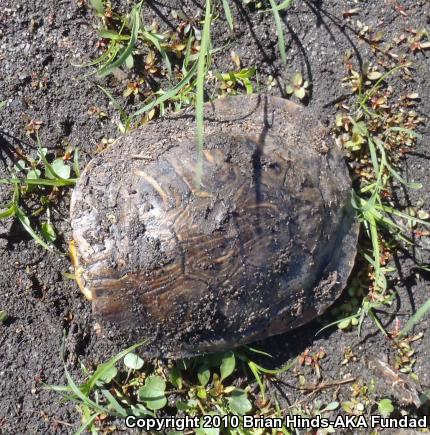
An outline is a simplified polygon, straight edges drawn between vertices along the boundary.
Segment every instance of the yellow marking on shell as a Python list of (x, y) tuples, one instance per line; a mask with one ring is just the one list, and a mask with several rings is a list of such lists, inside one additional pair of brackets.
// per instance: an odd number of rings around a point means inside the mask
[(225, 262), (227, 260), (234, 256), (237, 250), (231, 249), (228, 253), (213, 260), (213, 263), (221, 264)]
[(208, 150), (204, 150), (203, 153), (206, 159), (211, 163), (213, 163), (215, 159), (214, 160), (214, 155), (212, 155), (212, 153)]
[(92, 292), (85, 286), (84, 281), (82, 277), (84, 272), (83, 268), (79, 264), (77, 250), (74, 240), (69, 242), (69, 252), (71, 261), (75, 271), (75, 279), (77, 283), (80, 290), (88, 300), (92, 300)]
[(168, 204), (168, 197), (166, 193), (162, 188), (160, 184), (151, 176), (145, 173), (144, 171), (139, 170), (135, 173), (139, 176), (140, 176), (145, 179), (145, 181), (149, 184), (155, 189), (162, 199), (163, 203), (167, 208)]
[(259, 204), (255, 204), (247, 206), (246, 207), (247, 210), (262, 208), (271, 208), (277, 211), (280, 209), (274, 204), (268, 203), (257, 203)]

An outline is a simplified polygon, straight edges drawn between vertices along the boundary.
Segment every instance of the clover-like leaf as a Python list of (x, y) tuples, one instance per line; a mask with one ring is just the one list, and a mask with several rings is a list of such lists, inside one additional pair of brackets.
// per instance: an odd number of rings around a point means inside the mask
[(170, 370), (170, 381), (176, 388), (181, 389), (182, 389), (183, 381), (182, 374), (178, 367), (176, 366)]
[(198, 369), (197, 375), (200, 383), (203, 387), (207, 385), (210, 379), (210, 375), (211, 375), (210, 371), (207, 365), (206, 364), (202, 364)]
[(299, 87), (303, 84), (303, 78), (301, 74), (299, 73), (295, 73), (292, 79), (292, 81), (293, 85)]
[(42, 234), (47, 241), (49, 242), (53, 242), (55, 241), (57, 237), (54, 226), (49, 222), (43, 222), (41, 226), (41, 230)]
[(27, 179), (36, 179), (40, 178), (41, 172), (39, 169), (32, 169), (27, 172)]
[(232, 351), (228, 351), (223, 355), (221, 364), (220, 369), (221, 378), (221, 382), (233, 373), (236, 364), (235, 357), (234, 353)]
[(302, 99), (306, 96), (306, 91), (304, 87), (294, 88), (294, 94), (297, 98)]
[(144, 364), (144, 361), (136, 354), (131, 352), (124, 356), (124, 365), (128, 368), (132, 370), (138, 370), (142, 368)]
[(154, 411), (161, 409), (167, 404), (167, 399), (165, 396), (166, 382), (162, 377), (158, 376), (152, 376), (147, 378), (143, 387), (140, 388), (138, 393), (141, 400), (145, 403), (148, 408)]
[(19, 160), (15, 163), (14, 168), (14, 170), (17, 172), (23, 171), (23, 170), (27, 169), (26, 162), (23, 160)]
[(252, 410), (252, 405), (247, 397), (247, 393), (243, 390), (237, 388), (232, 391), (231, 395), (228, 399), (229, 408), (233, 414), (243, 415)]
[(380, 413), (383, 417), (387, 417), (394, 411), (394, 407), (391, 400), (389, 399), (382, 399), (378, 404), (378, 409)]
[(61, 178), (64, 179), (69, 179), (71, 170), (69, 166), (68, 165), (64, 163), (63, 159), (59, 158), (60, 159), (55, 159), (51, 165), (50, 165), (55, 174), (53, 174), (49, 168), (45, 168), (45, 174), (47, 178), (54, 179), (56, 178), (56, 175)]
[(100, 377), (100, 380), (108, 384), (109, 383), (116, 377), (118, 372), (117, 371), (116, 367), (114, 365), (110, 367), (104, 372), (102, 374)]

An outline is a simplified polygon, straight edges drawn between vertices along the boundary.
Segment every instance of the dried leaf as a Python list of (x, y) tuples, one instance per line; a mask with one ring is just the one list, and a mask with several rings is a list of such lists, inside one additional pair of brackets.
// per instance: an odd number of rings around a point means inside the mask
[(377, 71), (372, 71), (367, 74), (367, 78), (370, 80), (374, 81), (378, 80), (382, 77), (382, 73), (381, 73)]

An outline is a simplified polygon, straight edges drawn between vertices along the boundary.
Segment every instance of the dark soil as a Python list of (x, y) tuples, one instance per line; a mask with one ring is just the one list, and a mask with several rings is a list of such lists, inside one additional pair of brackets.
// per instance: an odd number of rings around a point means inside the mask
[[(83, 298), (75, 283), (62, 275), (70, 270), (70, 260), (47, 252), (30, 239), (17, 222), (2, 221), (0, 225), (0, 251), (2, 255), (0, 270), (0, 309), (8, 312), (10, 317), (0, 328), (0, 432), (7, 434), (35, 433), (70, 433), (79, 426), (79, 417), (73, 405), (60, 403), (57, 394), (43, 389), (43, 384), (65, 384), (64, 367), (60, 352), (64, 340), (65, 360), (73, 375), (79, 377), (79, 360), (89, 367), (107, 359), (123, 347), (120, 343), (99, 337), (94, 330), (90, 304)], [(0, 12), (0, 101), (7, 100), (7, 106), (0, 111), (0, 154), (2, 162), (1, 176), (7, 176), (5, 168), (17, 159), (16, 149), (35, 154), (36, 143), (26, 135), (25, 126), (32, 120), (44, 122), (40, 133), (43, 144), (53, 152), (69, 144), (81, 148), (81, 165), (94, 156), (102, 139), (115, 138), (118, 134), (113, 122), (101, 120), (87, 112), (93, 106), (99, 106), (112, 117), (117, 116), (105, 97), (95, 85), (95, 79), (81, 79), (83, 70), (73, 66), (96, 56), (96, 19), (88, 8), (79, 1), (48, 1), (2, 0)], [(266, 91), (269, 74), (279, 84), (268, 91), (275, 95), (282, 95), (285, 85), (295, 71), (300, 71), (311, 83), (308, 105), (326, 125), (333, 125), (336, 108), (333, 103), (349, 91), (340, 84), (345, 72), (342, 60), (345, 51), (351, 51), (356, 66), (374, 58), (367, 44), (359, 41), (354, 30), (356, 19), (381, 31), (388, 40), (399, 36), (409, 28), (429, 27), (430, 5), (427, 1), (368, 0), (357, 3), (350, 1), (299, 1), (285, 14), (288, 66), (284, 68), (278, 60), (277, 39), (271, 14), (254, 12), (237, 0), (234, 5), (236, 29), (233, 39), (220, 19), (215, 23), (212, 34), (214, 47), (229, 47), (217, 52), (213, 69), (228, 70), (234, 67), (230, 58), (230, 50), (234, 50), (240, 57), (244, 66), (255, 66), (259, 73), (260, 92)], [(339, 379), (347, 373), (358, 379), (368, 380), (372, 374), (367, 370), (367, 359), (377, 356), (393, 358), (391, 346), (371, 322), (366, 319), (361, 338), (356, 332), (344, 333), (334, 329), (315, 336), (322, 323), (315, 322), (294, 332), (276, 337), (255, 345), (274, 353), (277, 363), (284, 362), (309, 347), (314, 350), (324, 347), (328, 355), (322, 362), (322, 375), (325, 380)], [(414, 266), (414, 261), (428, 264), (430, 244), (424, 237), (416, 245), (395, 257), (393, 264), (398, 271), (392, 275), (392, 284), (397, 290), (397, 299), (381, 318), (386, 328), (392, 329), (397, 319), (402, 323), (427, 299), (428, 276)], [(427, 206), (429, 199), (428, 126), (424, 126), (416, 148), (402, 162), (403, 175), (410, 181), (422, 182), (424, 188), (418, 191), (398, 191), (399, 203), (404, 206), (422, 199)], [(418, 111), (428, 120), (430, 104), (429, 52), (413, 54), (414, 80), (406, 86), (400, 81), (392, 81), (401, 93), (406, 90), (418, 92), (421, 98)], [(164, 27), (172, 26), (169, 9), (183, 9), (192, 15), (201, 6), (192, 0), (163, 0), (144, 4), (144, 18), (149, 24), (154, 18)], [(428, 316), (416, 327), (416, 332), (424, 332), (424, 338), (415, 343), (417, 362), (414, 369), (424, 387), (430, 384)], [(66, 194), (51, 216), (61, 236), (59, 246), (65, 251), (72, 234), (68, 214), (70, 196)], [(287, 383), (277, 385), (285, 406), (303, 397)], [(345, 366), (341, 364), (346, 346), (352, 347), (358, 359)], [(359, 6), (359, 13), (348, 22), (342, 12)], [(381, 395), (392, 396), (391, 386), (380, 381)], [(340, 391), (340, 397), (350, 398), (350, 388), (347, 384)], [(4, 204), (10, 191), (2, 185), (0, 199)], [(113, 3), (124, 10), (130, 10), (130, 2)], [(102, 84), (115, 84), (110, 78)]]

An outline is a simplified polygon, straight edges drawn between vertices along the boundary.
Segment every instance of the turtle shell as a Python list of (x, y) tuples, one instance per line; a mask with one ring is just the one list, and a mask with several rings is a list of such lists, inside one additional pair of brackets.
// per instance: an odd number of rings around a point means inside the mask
[(320, 315), (334, 302), (346, 284), (355, 259), (358, 231), (358, 224), (350, 202), (351, 182), (342, 153), (332, 141), (327, 131), (307, 109), (277, 97), (251, 95), (223, 98), (205, 106), (205, 145), (201, 155), (196, 150), (194, 114), (187, 110), (157, 121), (120, 138), (91, 161), (83, 172), (72, 194), (71, 215), (77, 272), (81, 286), (92, 299), (93, 311), (107, 335), (118, 336), (127, 341), (148, 339), (144, 352), (150, 356), (182, 357), (226, 349), (290, 330)]

